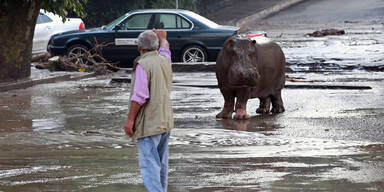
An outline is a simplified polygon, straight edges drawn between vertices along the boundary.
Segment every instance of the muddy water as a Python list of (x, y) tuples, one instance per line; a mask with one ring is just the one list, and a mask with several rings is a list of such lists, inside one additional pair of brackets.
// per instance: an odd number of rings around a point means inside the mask
[[(253, 118), (241, 121), (215, 119), (215, 115), (221, 110), (223, 100), (219, 90), (206, 85), (217, 85), (214, 73), (175, 73), (172, 97), (176, 127), (173, 131), (170, 142), (170, 166), (169, 191), (384, 191), (384, 94), (383, 51), (383, 29), (380, 23), (342, 24), (347, 30), (347, 36), (310, 38), (304, 35), (322, 28), (334, 27), (339, 28), (340, 24), (307, 25), (265, 25), (257, 29), (264, 30), (282, 46), (288, 60), (289, 77), (303, 82), (287, 82), (288, 85), (323, 85), (368, 86), (372, 89), (351, 90), (347, 89), (283, 89), (283, 96), (286, 112), (276, 115), (256, 115), (258, 100), (250, 100), (246, 108)], [(145, 191), (137, 165), (137, 151), (135, 142), (123, 135), (122, 126), (125, 120), (130, 87), (126, 84), (109, 84), (110, 77), (99, 77), (75, 82), (67, 82), (35, 86), (31, 88), (0, 93), (0, 191)], [(200, 88), (192, 85), (204, 85)]]
[[(170, 166), (169, 191), (287, 191), (297, 190), (314, 191), (341, 191), (352, 188), (357, 191), (382, 190), (384, 178), (383, 104), (384, 84), (383, 73), (352, 73), (325, 74), (295, 73), (289, 75), (323, 84), (329, 83), (363, 85), (372, 86), (370, 90), (286, 89), (282, 92), (287, 112), (277, 115), (256, 115), (258, 100), (251, 100), (247, 106), (252, 118), (244, 121), (224, 120), (217, 120), (213, 117), (220, 111), (223, 100), (221, 95), (217, 89), (189, 87), (188, 85), (205, 84), (215, 84), (215, 77), (213, 73), (175, 73), (175, 79), (181, 86), (175, 83), (172, 98), (174, 106), (176, 128), (172, 133), (170, 144)], [(137, 164), (137, 154), (136, 143), (123, 135), (122, 127), (127, 109), (129, 86), (124, 84), (114, 85), (108, 84), (110, 77), (101, 77), (81, 81), (42, 85), (27, 89), (1, 93), (0, 108), (0, 191), (144, 191)], [(365, 81), (356, 82), (357, 78)]]

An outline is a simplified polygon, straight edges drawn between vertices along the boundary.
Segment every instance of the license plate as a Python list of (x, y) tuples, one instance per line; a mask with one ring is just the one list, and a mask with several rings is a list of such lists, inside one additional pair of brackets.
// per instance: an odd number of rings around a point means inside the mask
[(115, 45), (117, 46), (132, 45), (137, 45), (138, 41), (138, 39), (136, 38), (116, 38), (115, 41)]

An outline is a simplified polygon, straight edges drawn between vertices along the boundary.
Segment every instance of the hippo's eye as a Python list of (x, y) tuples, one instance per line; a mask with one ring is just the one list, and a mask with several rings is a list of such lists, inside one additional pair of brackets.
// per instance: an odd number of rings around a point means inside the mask
[(232, 55), (238, 55), (239, 53), (238, 54), (239, 50), (237, 47), (233, 46), (230, 47), (226, 50)]
[(248, 50), (249, 53), (251, 53), (255, 52), (256, 49), (253, 47), (249, 47)]

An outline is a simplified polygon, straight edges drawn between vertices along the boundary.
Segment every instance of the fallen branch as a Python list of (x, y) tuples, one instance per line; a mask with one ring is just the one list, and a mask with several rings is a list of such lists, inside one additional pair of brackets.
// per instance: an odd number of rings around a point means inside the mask
[(50, 58), (52, 57), (47, 51), (46, 53), (36, 54), (38, 55), (33, 55), (31, 59), (31, 62), (42, 62), (46, 61)]
[(41, 69), (48, 69), (52, 71), (72, 71), (89, 72), (93, 72), (99, 74), (104, 74), (113, 72), (112, 69), (123, 70), (130, 70), (130, 68), (125, 68), (117, 67), (118, 62), (116, 63), (112, 63), (110, 62), (102, 56), (102, 49), (107, 46), (114, 45), (114, 42), (105, 43), (105, 42), (99, 43), (94, 36), (95, 45), (93, 48), (87, 51), (83, 54), (77, 54), (76, 56), (69, 58), (66, 56), (56, 56), (51, 58), (46, 62), (36, 65), (36, 68)]

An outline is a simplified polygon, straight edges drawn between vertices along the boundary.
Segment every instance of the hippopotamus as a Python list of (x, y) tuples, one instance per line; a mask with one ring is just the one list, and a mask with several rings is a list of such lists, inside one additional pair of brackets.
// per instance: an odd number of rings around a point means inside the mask
[[(216, 77), (218, 81), (218, 86), (225, 100), (224, 106), (221, 112), (216, 115), (217, 118), (231, 118), (235, 107), (235, 119), (249, 119), (250, 117), (246, 111), (246, 107), (248, 99), (257, 98), (261, 101), (256, 111), (258, 113), (266, 114), (267, 113), (280, 113), (285, 111), (281, 95), (281, 91), (285, 84), (285, 56), (280, 46), (276, 43), (265, 37), (260, 37), (252, 39), (241, 36), (233, 36), (225, 41), (223, 48), (220, 52), (216, 61)], [(270, 108), (272, 102), (272, 111)], [(235, 104), (236, 97), (236, 106)]]

